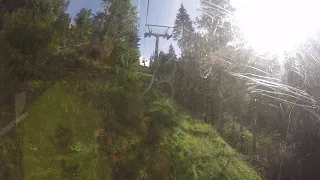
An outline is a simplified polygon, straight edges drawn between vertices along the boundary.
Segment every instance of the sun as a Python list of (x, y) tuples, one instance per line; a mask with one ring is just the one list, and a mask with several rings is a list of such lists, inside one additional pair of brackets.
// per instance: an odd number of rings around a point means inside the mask
[(232, 0), (231, 2), (236, 8), (235, 16), (238, 22), (245, 39), (252, 48), (261, 53), (266, 52), (278, 53), (283, 53), (283, 51), (291, 51), (296, 47), (305, 41), (308, 37), (313, 35), (320, 27), (320, 23), (319, 21), (320, 13), (319, 9), (320, 5), (320, 0), (242, 0)]

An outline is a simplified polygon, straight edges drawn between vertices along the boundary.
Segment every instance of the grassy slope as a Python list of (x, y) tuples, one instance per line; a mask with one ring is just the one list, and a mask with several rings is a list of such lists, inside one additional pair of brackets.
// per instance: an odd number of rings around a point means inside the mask
[[(75, 100), (66, 90), (66, 85), (58, 83), (50, 89), (32, 106), (28, 110), (29, 115), (20, 126), (24, 134), (23, 138), (24, 170), (25, 179), (97, 179), (98, 173), (106, 179), (126, 179), (202, 179), (234, 179), (238, 180), (261, 179), (245, 162), (240, 159), (235, 151), (228, 146), (210, 126), (192, 118), (174, 105), (168, 99), (162, 99), (152, 102), (145, 113), (150, 119), (158, 121), (156, 127), (150, 129), (150, 121), (148, 137), (141, 137), (139, 131), (134, 128), (125, 126), (116, 122), (110, 123), (111, 129), (118, 129), (111, 132), (106, 132), (106, 136), (113, 136), (113, 143), (108, 147), (107, 157), (102, 168), (97, 165), (98, 157), (94, 149), (96, 143), (93, 135), (102, 119), (97, 111), (89, 105), (82, 104)], [(61, 166), (68, 167), (68, 173), (62, 170)], [(109, 156), (115, 153), (117, 161)], [(64, 127), (72, 131), (62, 131)], [(60, 141), (57, 143), (56, 137), (60, 137)], [(97, 171), (97, 167), (99, 167), (101, 171)]]
[(64, 173), (61, 171), (62, 161), (68, 162), (65, 165), (71, 172), (74, 161), (75, 165), (80, 160), (83, 162), (80, 167), (81, 170), (77, 176), (82, 179), (87, 179), (95, 176), (95, 155), (94, 148), (95, 144), (94, 131), (98, 128), (97, 126), (101, 120), (100, 114), (89, 105), (84, 105), (78, 102), (68, 93), (65, 85), (58, 83), (43, 94), (35, 104), (28, 109), (29, 116), (19, 126), (23, 133), (23, 152), (24, 156), (23, 163), (24, 173), (25, 179), (62, 179)]
[[(163, 169), (170, 168), (169, 173), (170, 171), (169, 179), (252, 179), (260, 179), (259, 175), (253, 170), (242, 160), (238, 156), (237, 152), (235, 151), (227, 145), (210, 125), (206, 124), (199, 120), (194, 119), (187, 114), (181, 109), (172, 104), (168, 99), (160, 99), (150, 105), (151, 113), (148, 114), (154, 118), (158, 117), (162, 113), (162, 117), (157, 120), (160, 127), (164, 118), (166, 121), (161, 131), (159, 147), (160, 151), (165, 154), (167, 158), (170, 157), (170, 163), (164, 164)], [(167, 122), (169, 118), (171, 121)]]
[[(189, 117), (185, 116), (186, 120), (181, 127), (174, 128), (173, 131), (168, 133), (166, 140), (176, 145), (176, 149), (179, 149), (177, 153), (172, 155), (176, 156), (177, 164), (182, 168), (177, 168), (180, 172), (181, 179), (253, 179), (259, 179), (258, 175), (241, 160), (239, 158), (237, 153), (227, 145), (211, 127), (210, 125), (204, 124), (199, 121), (193, 120)], [(182, 172), (187, 172), (186, 174)]]

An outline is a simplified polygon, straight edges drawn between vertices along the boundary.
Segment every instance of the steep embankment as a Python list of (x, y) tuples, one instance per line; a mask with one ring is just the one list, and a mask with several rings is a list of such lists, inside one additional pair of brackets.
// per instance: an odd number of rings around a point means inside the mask
[(62, 83), (58, 83), (45, 92), (27, 111), (29, 115), (19, 126), (23, 134), (23, 145), (22, 149), (23, 155), (23, 166), (25, 179), (74, 179), (74, 177), (81, 177), (81, 179), (87, 179), (94, 178), (95, 170), (94, 164), (95, 158), (95, 154), (94, 150), (95, 144), (94, 132), (102, 121), (99, 112), (93, 108), (90, 104), (83, 104), (73, 98), (72, 94), (68, 92), (68, 88)]
[(64, 83), (58, 83), (42, 95), (37, 102), (28, 109), (29, 116), (19, 126), (23, 133), (23, 166), (25, 179), (160, 179), (191, 179), (234, 179), (241, 180), (260, 179), (259, 175), (244, 162), (233, 149), (228, 146), (210, 126), (192, 118), (181, 109), (177, 107), (165, 98), (151, 99), (146, 107), (141, 123), (135, 127), (122, 124), (116, 121), (111, 121), (101, 130), (103, 119), (100, 112), (88, 103), (81, 103), (73, 96)]

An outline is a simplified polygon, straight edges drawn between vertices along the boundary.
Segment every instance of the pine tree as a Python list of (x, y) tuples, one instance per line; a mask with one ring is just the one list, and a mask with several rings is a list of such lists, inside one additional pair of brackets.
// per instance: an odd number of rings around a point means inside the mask
[(181, 6), (177, 15), (176, 16), (175, 24), (173, 30), (173, 36), (174, 40), (178, 41), (178, 44), (180, 48), (183, 53), (188, 49), (188, 42), (191, 36), (195, 31), (194, 27), (189, 15), (183, 5), (181, 3)]
[(175, 50), (172, 44), (169, 46), (169, 48), (168, 55), (166, 55), (170, 58), (168, 59), (177, 60), (177, 56), (176, 55)]
[(92, 31), (92, 21), (91, 17), (92, 13), (91, 10), (88, 10), (84, 8), (80, 10), (80, 12), (76, 15), (75, 22), (76, 28), (78, 35), (78, 40), (83, 40), (85, 41), (81, 43), (88, 42), (91, 37)]
[(166, 53), (162, 51), (160, 51), (159, 54), (159, 59), (160, 65), (162, 65), (166, 63), (169, 59)]
[(155, 62), (154, 64), (155, 58), (155, 53), (153, 52), (150, 56), (149, 60), (149, 64), (150, 70), (152, 73), (154, 72), (156, 68), (155, 67)]
[[(210, 12), (211, 17), (207, 13), (203, 13), (197, 21), (197, 25), (201, 28), (199, 29), (205, 29), (205, 33), (204, 34), (208, 42), (207, 44), (209, 53), (210, 52), (215, 51), (224, 47), (236, 36), (237, 29), (232, 29), (231, 26), (230, 22), (227, 21), (229, 14), (216, 9), (212, 9), (209, 5), (209, 8), (206, 3), (202, 4), (202, 8), (208, 12)], [(230, 0), (210, 0), (211, 3), (216, 5), (220, 7), (223, 7), (230, 12), (234, 12), (234, 8), (231, 5)], [(212, 18), (212, 16), (214, 17), (216, 18)]]

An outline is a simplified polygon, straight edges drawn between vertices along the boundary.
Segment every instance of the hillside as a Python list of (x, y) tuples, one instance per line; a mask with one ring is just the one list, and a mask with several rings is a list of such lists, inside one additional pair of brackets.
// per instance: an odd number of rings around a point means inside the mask
[(173, 104), (170, 100), (163, 97), (153, 98), (147, 97), (151, 100), (144, 112), (145, 118), (140, 122), (140, 126), (129, 125), (111, 119), (103, 128), (101, 112), (94, 107), (92, 102), (78, 100), (73, 93), (68, 90), (71, 83), (64, 82), (56, 84), (46, 91), (27, 111), (30, 115), (18, 126), (23, 134), (23, 147), (22, 145), (24, 175), (25, 179), (158, 179), (234, 179), (241, 180), (260, 179), (259, 175), (240, 158), (236, 151), (229, 147), (210, 126), (190, 116), (182, 109)]

